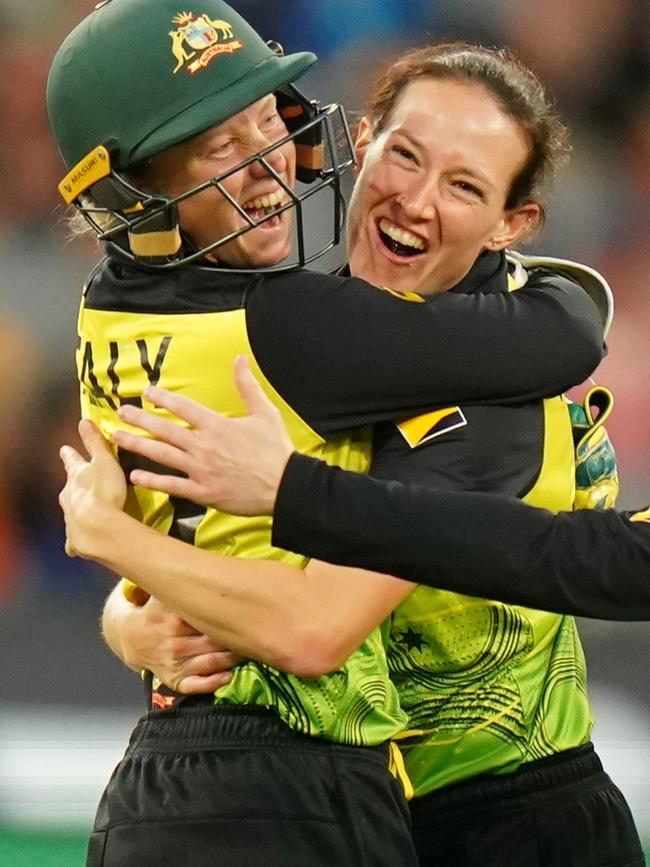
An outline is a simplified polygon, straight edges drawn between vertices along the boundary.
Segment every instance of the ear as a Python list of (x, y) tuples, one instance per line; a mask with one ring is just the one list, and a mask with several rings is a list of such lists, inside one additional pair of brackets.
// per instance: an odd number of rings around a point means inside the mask
[(512, 246), (526, 234), (534, 230), (540, 221), (541, 215), (541, 206), (534, 202), (527, 202), (520, 206), (506, 212), (485, 248), (492, 250), (501, 250)]
[(354, 147), (357, 160), (357, 171), (359, 171), (363, 166), (367, 149), (373, 140), (374, 130), (372, 123), (368, 117), (365, 116), (361, 118), (358, 127)]

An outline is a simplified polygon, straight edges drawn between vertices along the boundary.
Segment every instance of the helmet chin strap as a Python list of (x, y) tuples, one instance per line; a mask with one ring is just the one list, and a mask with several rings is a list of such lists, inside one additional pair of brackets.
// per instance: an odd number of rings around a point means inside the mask
[[(182, 244), (177, 207), (175, 202), (163, 196), (149, 196), (134, 186), (122, 175), (111, 169), (111, 152), (116, 147), (113, 141), (97, 148), (76, 165), (61, 183), (59, 189), (64, 199), (69, 203), (77, 203), (100, 236), (115, 229), (125, 228), (129, 250), (137, 260), (152, 264), (166, 262), (176, 257), (181, 250)], [(114, 221), (114, 226), (100, 224)]]
[(167, 206), (157, 211), (149, 218), (130, 227), (127, 232), (129, 246), (136, 259), (149, 263), (164, 262), (176, 257), (183, 247), (178, 216), (178, 210), (175, 203), (171, 202)]
[[(296, 177), (298, 181), (309, 184), (322, 177), (322, 172), (324, 165), (324, 151), (323, 132), (320, 124), (306, 126), (309, 122), (318, 118), (319, 110), (317, 103), (309, 101), (294, 85), (288, 85), (276, 92), (277, 107), (289, 133), (296, 133), (294, 140), (296, 152)], [(299, 132), (302, 127), (306, 127), (303, 131)]]

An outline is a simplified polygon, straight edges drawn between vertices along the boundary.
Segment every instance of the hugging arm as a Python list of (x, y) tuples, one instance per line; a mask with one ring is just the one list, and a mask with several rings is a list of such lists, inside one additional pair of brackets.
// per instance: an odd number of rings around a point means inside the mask
[(416, 302), (380, 289), (353, 277), (337, 282), (326, 275), (310, 275), (309, 287), (304, 286), (304, 276), (276, 283), (272, 280), (253, 291), (247, 305), (247, 323), (253, 354), (268, 380), (291, 406), (322, 435), (397, 417), (411, 411), (460, 403), (511, 403), (559, 393), (587, 379), (604, 355), (604, 321), (590, 295), (570, 277), (544, 269), (534, 269), (526, 284), (515, 292), (447, 292)]
[(199, 549), (150, 529), (124, 513), (114, 496), (103, 498), (105, 488), (96, 477), (99, 466), (105, 475), (121, 473), (105, 440), (91, 422), (83, 421), (79, 431), (93, 461), (88, 462), (68, 446), (61, 451), (69, 478), (59, 498), (66, 518), (68, 552), (98, 561), (118, 574), (127, 575), (193, 627), (241, 655), (262, 660), (280, 669), (312, 678), (336, 668), (414, 587), (399, 579), (313, 561), (303, 570), (277, 561), (259, 561), (227, 557)]
[(230, 669), (243, 658), (222, 647), (221, 643), (197, 631), (152, 596), (141, 606), (133, 604), (124, 597), (121, 585), (117, 585), (106, 601), (102, 617), (102, 632), (109, 647), (126, 665), (137, 671), (148, 670), (174, 690), (188, 694), (213, 692), (231, 679)]
[[(218, 429), (218, 455), (209, 473), (200, 473), (200, 482), (212, 505), (228, 510), (270, 514), (274, 509), (273, 544), (327, 561), (395, 574), (411, 581), (466, 594), (536, 608), (610, 620), (632, 621), (650, 619), (650, 525), (644, 516), (617, 511), (584, 510), (555, 514), (498, 494), (434, 490), (379, 480), (340, 470), (293, 452), (282, 423), (243, 360), (237, 362), (236, 379), (251, 414), (245, 419), (226, 419), (206, 410), (199, 423), (207, 426), (211, 417)], [(195, 490), (195, 480), (162, 475), (149, 480), (139, 476), (139, 483), (162, 487), (178, 485), (181, 495), (188, 496)], [(160, 390), (157, 400), (185, 418), (185, 399)], [(133, 436), (134, 447), (163, 448), (163, 444)], [(191, 451), (182, 460), (191, 461), (192, 436), (183, 443)]]

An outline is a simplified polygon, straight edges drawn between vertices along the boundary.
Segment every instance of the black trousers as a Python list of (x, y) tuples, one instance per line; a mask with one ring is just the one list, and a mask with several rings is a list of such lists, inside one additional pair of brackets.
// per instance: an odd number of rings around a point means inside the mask
[(409, 811), (400, 786), (387, 769), (388, 752), (386, 747), (367, 748), (345, 746), (296, 734), (271, 712), (201, 705), (147, 712), (137, 725), (123, 759), (116, 768), (101, 799), (89, 844), (87, 867), (258, 867), (417, 867), (410, 830)]
[(605, 772), (592, 746), (588, 745), (527, 764), (513, 774), (478, 778), (443, 789), (411, 802), (413, 833), (421, 867), (644, 867), (645, 861), (639, 837), (628, 806), (622, 794)]

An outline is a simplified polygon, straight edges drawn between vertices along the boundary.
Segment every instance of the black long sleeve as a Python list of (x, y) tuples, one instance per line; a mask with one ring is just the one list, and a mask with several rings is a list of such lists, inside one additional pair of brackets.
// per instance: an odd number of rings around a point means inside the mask
[[(285, 401), (321, 436), (453, 403), (513, 403), (558, 393), (584, 380), (596, 367), (604, 354), (602, 317), (589, 294), (568, 275), (534, 268), (525, 286), (515, 292), (504, 292), (507, 281), (505, 258), (497, 254), (482, 256), (461, 285), (440, 295), (414, 301), (353, 278), (302, 271), (291, 271), (253, 275), (227, 274), (203, 267), (178, 268), (165, 277), (109, 258), (102, 263), (89, 281), (85, 297), (85, 310), (174, 317), (234, 312), (245, 308), (247, 337), (258, 365)], [(109, 361), (106, 394), (113, 393), (116, 363)], [(93, 349), (90, 345), (86, 368), (88, 373)], [(89, 376), (88, 388), (96, 388)]]
[(416, 410), (464, 402), (508, 404), (559, 393), (584, 380), (600, 362), (603, 350), (602, 326), (595, 306), (588, 294), (567, 277), (536, 270), (526, 286), (514, 293), (446, 292), (416, 304), (353, 278), (333, 278), (327, 275), (286, 275), (264, 278), (251, 293), (247, 305), (247, 326), (252, 349), (262, 370), (289, 404), (321, 434), (394, 418)]
[(321, 462), (295, 454), (289, 462), (279, 492), (274, 516), (273, 543), (280, 547), (297, 551), (322, 560), (389, 573), (421, 584), (515, 604), (607, 620), (638, 621), (650, 619), (650, 524), (629, 522), (630, 513), (583, 511), (553, 514), (501, 495), (439, 491), (379, 480), (329, 467)]

